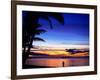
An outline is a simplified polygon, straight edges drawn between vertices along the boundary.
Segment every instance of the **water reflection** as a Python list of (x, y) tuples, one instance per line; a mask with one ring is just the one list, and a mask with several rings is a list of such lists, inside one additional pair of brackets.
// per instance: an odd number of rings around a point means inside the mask
[(89, 64), (89, 58), (74, 58), (60, 59), (49, 59), (39, 58), (41, 59), (35, 58), (37, 59), (27, 59), (26, 63), (27, 65), (40, 66), (44, 66), (48, 68), (49, 67), (62, 67), (75, 66), (88, 66)]

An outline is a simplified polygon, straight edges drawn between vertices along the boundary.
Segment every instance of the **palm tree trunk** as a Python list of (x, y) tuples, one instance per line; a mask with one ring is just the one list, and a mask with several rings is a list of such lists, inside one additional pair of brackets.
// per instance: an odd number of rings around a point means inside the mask
[[(33, 39), (32, 37), (29, 43), (28, 50), (24, 53), (23, 54), (23, 59), (22, 57), (23, 61), (23, 69), (25, 67), (25, 63), (27, 59), (30, 52), (31, 47), (33, 40)], [(23, 50), (23, 52), (24, 52), (24, 51)]]
[(27, 53), (30, 53), (31, 45), (32, 47), (33, 38), (31, 36), (30, 42), (28, 48)]
[(23, 58), (22, 56), (22, 66), (24, 69), (26, 61), (28, 57), (28, 52), (27, 54), (26, 52), (22, 54)]
[[(33, 38), (35, 34), (31, 34), (33, 35), (30, 35), (30, 40), (27, 52), (30, 53), (31, 45), (32, 47)], [(38, 16), (34, 16), (34, 20), (33, 18), (31, 24), (39, 24), (38, 23)], [(36, 27), (35, 25), (33, 26)], [(33, 22), (34, 22), (35, 23), (33, 23)]]

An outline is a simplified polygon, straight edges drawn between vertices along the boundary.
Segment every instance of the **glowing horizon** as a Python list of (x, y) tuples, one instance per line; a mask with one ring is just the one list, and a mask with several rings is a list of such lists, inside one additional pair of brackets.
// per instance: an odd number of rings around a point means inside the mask
[(44, 45), (34, 45), (36, 46), (43, 49), (43, 48), (46, 49), (44, 48), (49, 49), (64, 49), (77, 48), (87, 48), (88, 50), (89, 46), (90, 45), (68, 45), (70, 44), (66, 45), (63, 45), (59, 44), (61, 45), (57, 44), (59, 45), (53, 44), (46, 44)]

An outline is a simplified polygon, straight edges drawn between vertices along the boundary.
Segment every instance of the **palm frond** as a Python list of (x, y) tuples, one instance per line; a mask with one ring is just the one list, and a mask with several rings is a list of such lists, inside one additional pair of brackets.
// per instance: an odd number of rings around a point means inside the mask
[(39, 37), (35, 37), (34, 36), (33, 41), (41, 41), (45, 42), (46, 41)]
[(62, 14), (60, 13), (51, 13), (47, 14), (47, 15), (52, 17), (58, 21), (62, 24), (64, 24), (64, 19)]
[(40, 15), (40, 18), (47, 20), (49, 22), (51, 30), (53, 28), (51, 20), (50, 20), (49, 16), (44, 15)]
[(46, 30), (42, 29), (36, 29), (38, 30), (34, 30), (33, 33), (33, 34), (38, 35), (39, 35), (46, 32)]

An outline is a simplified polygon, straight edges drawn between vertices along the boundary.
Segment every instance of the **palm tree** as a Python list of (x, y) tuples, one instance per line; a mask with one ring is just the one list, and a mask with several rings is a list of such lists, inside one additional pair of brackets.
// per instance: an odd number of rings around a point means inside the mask
[[(27, 36), (27, 35), (22, 38), (25, 38), (26, 40), (26, 42), (23, 40), (24, 41), (23, 46), (24, 47), (23, 54), (23, 66), (25, 64), (26, 60), (27, 59), (30, 52), (30, 50), (32, 46), (33, 41), (46, 41), (41, 38), (36, 36), (39, 35), (42, 33), (46, 32), (46, 31), (42, 29), (37, 29), (40, 27), (38, 26), (32, 30), (34, 32), (30, 33), (30, 36)], [(28, 50), (26, 52), (26, 47), (28, 47)], [(28, 39), (26, 39), (26, 38), (27, 38)]]
[[(24, 36), (23, 40), (23, 44), (24, 42), (27, 43), (28, 48), (27, 52), (30, 52), (30, 50), (33, 40), (31, 39), (34, 39), (35, 34), (37, 34), (35, 30), (42, 25), (38, 24), (39, 17), (40, 18), (42, 18), (47, 20), (48, 22), (49, 20), (51, 30), (53, 28), (52, 23), (50, 19), (50, 17), (52, 17), (59, 21), (61, 24), (64, 24), (64, 20), (62, 14), (60, 13), (52, 13), (48, 12), (50, 13), (46, 12), (37, 12), (27, 11), (23, 11), (23, 38)], [(46, 32), (44, 31), (42, 30), (42, 32)], [(41, 29), (40, 32), (41, 34)], [(39, 31), (38, 32), (39, 34)]]
[[(51, 30), (53, 28), (52, 23), (50, 17), (54, 18), (62, 24), (64, 24), (64, 20), (62, 14), (61, 13), (57, 13), (43, 12), (37, 12), (27, 11), (23, 11), (23, 16), (22, 14), (23, 18), (22, 17), (23, 21), (22, 19), (23, 22), (22, 27), (23, 27), (22, 31), (23, 29), (22, 33), (23, 31), (22, 37), (23, 35), (23, 39), (21, 40), (23, 40), (22, 44), (24, 51), (23, 49), (23, 53), (27, 53), (26, 57), (27, 59), (29, 52), (30, 54), (30, 50), (32, 46), (33, 41), (45, 41), (43, 39), (36, 37), (36, 35), (40, 35), (42, 33), (47, 32), (45, 30), (41, 29), (38, 28), (42, 26), (38, 23), (38, 21), (41, 17), (42, 18), (48, 21), (50, 25)], [(27, 52), (26, 49), (26, 48), (28, 48)]]

